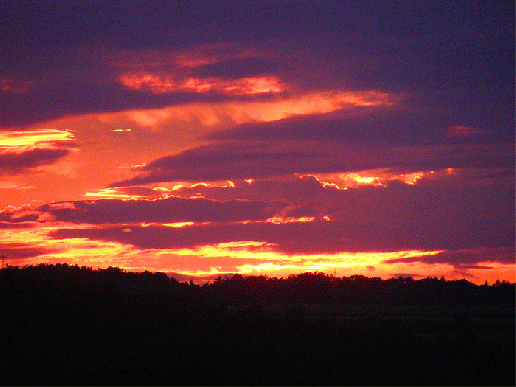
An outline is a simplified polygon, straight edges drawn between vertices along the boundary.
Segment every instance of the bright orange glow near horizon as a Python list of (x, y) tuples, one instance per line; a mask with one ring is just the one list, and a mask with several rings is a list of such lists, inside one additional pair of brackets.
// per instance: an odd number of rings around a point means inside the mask
[[(276, 1), (256, 12), (244, 7), (233, 13), (216, 2), (208, 8), (183, 9), (184, 5), (164, 3), (141, 19), (127, 13), (128, 7), (110, 1), (101, 8), (80, 7), (86, 18), (69, 23), (68, 2), (19, 18), (25, 12), (46, 2), (29, 2), (26, 7), (0, 7), (14, 21), (0, 74), (0, 246), (11, 264), (66, 262), (89, 266), (118, 266), (128, 270), (164, 271), (200, 277), (231, 273), (281, 275), (314, 270), (345, 275), (465, 278), (475, 283), (515, 279), (515, 180), (513, 90), (509, 81), (514, 69), (504, 58), (512, 58), (509, 13), (502, 5), (452, 5), (454, 18), (442, 18), (442, 10), (409, 5), (409, 13), (428, 17), (428, 24), (388, 11), (355, 17), (357, 8), (341, 1), (314, 7), (299, 7)], [(95, 21), (101, 15), (119, 16), (116, 29)], [(191, 12), (208, 12), (193, 19)], [(48, 28), (48, 20), (56, 21), (55, 28)]]
[[(5, 230), (0, 234), (0, 244), (9, 249), (8, 254), (9, 264), (21, 266), (42, 263), (65, 263), (96, 268), (117, 267), (130, 271), (157, 271), (200, 277), (199, 281), (206, 281), (203, 277), (209, 275), (264, 275), (280, 277), (307, 272), (316, 272), (336, 273), (340, 276), (348, 276), (358, 274), (386, 279), (397, 276), (397, 273), (410, 273), (415, 279), (427, 277), (444, 277), (449, 280), (464, 278), (465, 272), (445, 263), (400, 262), (393, 264), (386, 261), (431, 257), (444, 252), (442, 250), (428, 251), (415, 250), (380, 252), (371, 251), (310, 254), (287, 254), (277, 251), (274, 244), (261, 241), (248, 241), (228, 242), (177, 249), (141, 249), (125, 243), (92, 240), (85, 238), (52, 239), (47, 236), (50, 231), (66, 228), (88, 228), (92, 225), (74, 225), (58, 222), (47, 222), (48, 225), (25, 229)], [(516, 264), (502, 265), (487, 261), (482, 263), (478, 276), (469, 274), (466, 278), (472, 283), (483, 284), (486, 280), (493, 284), (496, 280), (505, 279), (514, 282)], [(28, 246), (42, 250), (41, 254), (32, 258), (16, 258), (17, 252), (23, 253)], [(195, 227), (192, 221), (167, 225), (172, 228)], [(132, 230), (129, 225), (123, 232)], [(96, 254), (91, 254), (93, 248)]]

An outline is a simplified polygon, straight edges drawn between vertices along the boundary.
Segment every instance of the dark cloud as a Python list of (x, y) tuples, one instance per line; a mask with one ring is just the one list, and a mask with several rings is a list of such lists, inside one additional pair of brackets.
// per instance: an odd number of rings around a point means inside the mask
[(0, 152), (0, 173), (11, 174), (18, 174), (35, 167), (42, 165), (46, 165), (54, 163), (71, 152), (67, 149), (45, 149), (35, 148), (37, 149), (28, 150), (21, 153), (5, 152)]
[(194, 74), (200, 77), (218, 77), (228, 79), (239, 78), (243, 78), (278, 73), (282, 67), (280, 64), (269, 59), (261, 58), (239, 58), (212, 64), (200, 66), (196, 68)]
[(111, 184), (111, 186), (141, 185), (151, 183), (173, 181), (212, 181), (234, 179), (261, 178), (300, 173), (330, 173), (385, 168), (407, 172), (439, 170), (445, 168), (487, 168), (506, 167), (514, 164), (513, 146), (506, 144), (476, 145), (435, 145), (404, 147), (392, 147), (381, 144), (367, 144), (359, 146), (343, 143), (299, 142), (241, 143), (237, 142), (219, 143), (193, 148), (175, 155), (164, 157), (147, 164), (135, 178)]
[[(115, 183), (110, 186), (120, 186), (146, 184), (151, 182), (166, 181), (209, 181), (263, 177), (286, 174), (296, 172), (308, 172), (317, 170), (315, 166), (321, 167), (330, 162), (332, 156), (323, 152), (311, 150), (300, 150), (298, 146), (291, 149), (271, 149), (265, 144), (249, 144), (228, 143), (208, 145), (190, 149), (179, 154), (162, 158), (154, 161), (145, 166), (141, 175), (129, 180)], [(311, 167), (305, 167), (308, 163)]]
[[(156, 249), (191, 248), (204, 245), (237, 241), (267, 241), (271, 243), (276, 243), (280, 242), (279, 251), (300, 252), (317, 252), (323, 244), (320, 240), (316, 246), (312, 244), (314, 237), (321, 231), (322, 223), (316, 227), (312, 224), (308, 227), (302, 224), (291, 224), (279, 225), (270, 223), (250, 224), (223, 224), (219, 224), (180, 228), (160, 227), (131, 227), (131, 233), (125, 227), (118, 227), (95, 229), (62, 229), (51, 232), (50, 235), (55, 238), (87, 238), (95, 240), (114, 241), (132, 244), (140, 248), (151, 248)], [(327, 241), (324, 247), (326, 251), (336, 251), (335, 241)], [(309, 241), (302, 238), (312, 235)], [(333, 245), (331, 250), (326, 249)], [(329, 231), (326, 227), (324, 231)], [(295, 237), (292, 232), (296, 233)]]
[(7, 262), (14, 260), (36, 257), (40, 255), (51, 254), (58, 251), (57, 249), (54, 249), (42, 247), (35, 247), (21, 243), (0, 243), (0, 249), (4, 255)]
[[(259, 39), (292, 36), (292, 40), (341, 32), (369, 36), (410, 36), (422, 38), (438, 31), (448, 32), (452, 37), (463, 36), (475, 36), (491, 31), (502, 31), (511, 25), (510, 14), (514, 7), (514, 3), (501, 1), (492, 4), (476, 3), (467, 4), (457, 3), (438, 4), (428, 1), (423, 1), (412, 4), (393, 4), (389, 1), (361, 1), (350, 3), (329, 0), (322, 6), (309, 1), (283, 2), (259, 0), (242, 7), (240, 1), (213, 1), (202, 5), (195, 1), (170, 2), (134, 0), (122, 3), (87, 0), (68, 4), (40, 2), (30, 2), (24, 7), (16, 7), (15, 3), (4, 3), (0, 10), (9, 22), (3, 25), (4, 32), (15, 36), (26, 45), (49, 47), (53, 45), (74, 46), (94, 42), (102, 43), (111, 42), (129, 47), (172, 45), (225, 40)], [(451, 40), (449, 35), (442, 33), (442, 40)]]
[(513, 96), (514, 40), (514, 4), (510, 2), (422, 2), (393, 4), (389, 1), (325, 2), (322, 6), (310, 1), (283, 2), (258, 0), (242, 7), (239, 1), (182, 2), (135, 1), (109, 2), (85, 1), (68, 3), (31, 1), (21, 7), (15, 2), (1, 2), (0, 18), (5, 21), (0, 28), (0, 78), (11, 79), (14, 84), (32, 84), (26, 94), (2, 94), (0, 125), (21, 125), (67, 114), (157, 107), (194, 100), (205, 99), (207, 95), (183, 94), (159, 96), (128, 92), (115, 83), (120, 70), (112, 63), (118, 54), (132, 52), (137, 56), (149, 52), (182, 52), (222, 43), (268, 51), (274, 59), (242, 58), (206, 65), (197, 69), (201, 75), (231, 78), (256, 74), (278, 74), (301, 88), (316, 89), (380, 90), (407, 93), (419, 96), (430, 93), (432, 100), (443, 100), (449, 106), (457, 106), (457, 111), (473, 111), (478, 106), (483, 104), (482, 114), (509, 122)]
[(515, 253), (514, 246), (494, 249), (459, 250), (455, 251), (447, 251), (431, 256), (405, 258), (386, 260), (385, 263), (400, 263), (419, 262), (431, 264), (446, 263), (451, 264), (461, 269), (472, 268), (492, 268), (488, 266), (481, 266), (476, 264), (483, 262), (495, 262), (505, 264), (510, 264), (514, 263), (514, 259)]
[(209, 222), (214, 221), (218, 222), (252, 220), (265, 220), (274, 215), (289, 204), (284, 201), (277, 201), (269, 202), (240, 200), (218, 201), (203, 199), (168, 198), (156, 200), (115, 200), (81, 201), (57, 203), (42, 206), (38, 208), (38, 212), (51, 214), (56, 220), (77, 223), (104, 224), (155, 222), (167, 223), (180, 222)]
[[(8, 220), (10, 221), (4, 221), (0, 220), (0, 229), (18, 229), (33, 228), (38, 226), (34, 223), (23, 222), (17, 223), (11, 219)], [(1, 214), (0, 215), (1, 218), (4, 218)], [(4, 217), (7, 218), (9, 217)]]
[[(479, 118), (478, 110), (473, 105), (464, 112), (464, 105), (460, 105), (461, 111), (447, 102), (430, 108), (415, 105), (413, 101), (401, 101), (397, 106), (381, 107), (356, 107), (350, 111), (308, 116), (295, 116), (272, 122), (243, 124), (222, 132), (216, 132), (209, 135), (208, 139), (228, 141), (235, 140), (275, 141), (280, 140), (298, 141), (311, 140), (340, 141), (347, 144), (361, 144), (382, 143), (401, 146), (408, 145), (468, 144), (502, 142), (510, 143), (513, 139), (514, 134), (508, 120), (502, 123), (499, 115), (492, 111), (492, 117)], [(480, 125), (484, 130), (471, 136), (457, 137), (449, 136), (450, 128), (459, 124), (475, 127)]]
[(487, 236), (479, 235), (488, 228), (484, 226), (481, 231), (463, 230), (468, 225), (458, 224), (463, 228), (459, 230), (444, 226), (440, 229), (424, 227), (413, 229), (407, 229), (404, 224), (397, 224), (395, 218), (376, 222), (369, 219), (361, 222), (351, 222), (341, 221), (329, 222), (321, 221), (280, 224), (266, 223), (243, 224), (223, 223), (176, 228), (164, 227), (130, 227), (131, 232), (127, 232), (127, 227), (120, 227), (80, 229), (63, 229), (54, 231), (49, 234), (55, 238), (89, 238), (93, 240), (113, 241), (131, 244), (144, 249), (159, 249), (190, 248), (203, 245), (243, 241), (261, 241), (276, 244), (275, 251), (294, 254), (335, 253), (342, 251), (394, 251), (418, 249), (424, 250), (474, 248), (495, 247), (511, 245), (513, 236), (499, 236), (492, 232)]
[[(330, 192), (318, 201), (311, 200), (299, 205), (282, 208), (285, 216), (314, 216), (318, 219), (327, 214), (334, 220), (277, 224), (265, 222), (245, 224), (225, 221), (219, 216), (203, 216), (196, 219), (192, 216), (185, 216), (177, 220), (215, 221), (207, 225), (195, 225), (181, 228), (159, 227), (131, 227), (132, 233), (124, 232), (124, 227), (78, 230), (60, 230), (53, 233), (54, 238), (84, 237), (130, 243), (142, 248), (169, 248), (188, 247), (225, 242), (254, 240), (277, 244), (277, 250), (289, 253), (314, 253), (348, 251), (393, 251), (419, 249), (424, 250), (456, 250), (470, 248), (500, 248), (514, 245), (514, 215), (505, 211), (514, 200), (514, 190), (509, 188), (446, 189), (399, 185), (385, 188), (373, 187)], [(72, 221), (88, 220), (90, 215), (75, 211), (77, 218)], [(126, 216), (111, 212), (109, 218), (128, 221)], [(145, 219), (163, 219), (163, 214), (149, 216)], [(91, 213), (99, 213), (103, 205), (100, 200), (100, 209)], [(63, 220), (68, 218), (55, 212)], [(195, 205), (197, 199), (190, 202)]]

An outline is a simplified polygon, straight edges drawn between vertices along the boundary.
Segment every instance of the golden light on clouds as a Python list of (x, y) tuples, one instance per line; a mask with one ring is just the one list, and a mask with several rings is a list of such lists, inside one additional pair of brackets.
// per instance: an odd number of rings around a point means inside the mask
[[(419, 180), (423, 178), (432, 178), (438, 176), (435, 171), (422, 171), (402, 174), (393, 172), (387, 168), (382, 169), (368, 170), (355, 172), (337, 173), (304, 174), (298, 176), (312, 176), (324, 187), (332, 187), (339, 190), (344, 190), (361, 186), (386, 186), (389, 182), (398, 181), (408, 185), (414, 185)], [(444, 173), (448, 174), (447, 169)]]
[(36, 148), (55, 149), (58, 144), (67, 143), (75, 140), (74, 134), (67, 130), (53, 129), (35, 129), (37, 130), (17, 131), (10, 131), (0, 132), (0, 150), (19, 153)]
[(273, 99), (265, 101), (206, 103), (194, 103), (155, 109), (136, 110), (117, 113), (104, 113), (105, 120), (115, 122), (129, 120), (140, 126), (157, 130), (161, 127), (167, 126), (173, 121), (192, 122), (198, 122), (207, 128), (219, 125), (232, 125), (253, 122), (268, 122), (280, 120), (293, 116), (330, 113), (338, 110), (356, 107), (377, 106), (388, 106), (396, 103), (396, 97), (389, 94), (372, 91), (356, 92), (335, 91), (333, 92), (318, 92)]
[(161, 224), (163, 225), (161, 226), (176, 228), (181, 228), (195, 225), (196, 223), (192, 221), (187, 221), (185, 222), (166, 223)]
[(281, 83), (276, 76), (256, 77), (250, 77), (233, 80), (227, 80), (215, 77), (203, 78), (197, 78), (191, 77), (184, 79), (176, 80), (171, 76), (162, 76), (149, 73), (126, 73), (119, 77), (120, 83), (127, 88), (139, 91), (146, 91), (157, 94), (184, 92), (193, 93), (206, 93), (211, 92), (230, 95), (253, 95), (267, 93), (279, 93), (284, 91), (288, 88)]
[[(157, 271), (172, 272), (184, 275), (223, 275), (228, 274), (266, 275), (278, 277), (312, 271), (336, 273), (340, 276), (359, 274), (387, 279), (400, 273), (409, 273), (413, 276), (438, 277), (443, 276), (448, 280), (465, 278), (466, 271), (447, 263), (423, 263), (424, 259), (444, 252), (444, 250), (422, 250), (347, 252), (307, 254), (300, 253), (288, 254), (277, 250), (277, 244), (261, 241), (238, 241), (201, 245), (189, 248), (178, 248), (142, 249), (126, 243), (78, 238), (53, 239), (49, 236), (52, 231), (70, 228), (74, 229), (91, 228), (92, 224), (75, 225), (49, 220), (43, 224), (33, 223), (31, 228), (23, 229), (4, 229), (0, 235), (0, 246), (8, 251), (7, 255), (11, 265), (21, 265), (65, 262), (81, 266), (102, 267), (115, 266), (132, 271)], [(481, 285), (487, 279), (494, 282), (502, 272), (514, 281), (514, 270), (516, 265), (485, 262), (468, 275), (468, 280)], [(17, 257), (17, 251), (22, 251), (24, 247), (42, 250), (29, 257)], [(179, 222), (166, 225), (174, 228), (203, 226), (193, 222)], [(31, 213), (32, 209), (29, 207), (3, 210), (21, 215)], [(71, 208), (74, 203), (59, 203), (60, 208)], [(131, 225), (124, 226), (124, 232), (132, 232)], [(393, 264), (390, 260), (397, 260)], [(94, 248), (95, 254), (91, 253)]]
[[(174, 271), (180, 274), (192, 275), (217, 274), (238, 274), (259, 275), (264, 274), (272, 276), (282, 276), (310, 271), (319, 271), (332, 273), (337, 270), (341, 273), (357, 274), (357, 270), (364, 273), (372, 267), (375, 267), (375, 275), (390, 278), (394, 265), (386, 265), (381, 262), (390, 259), (432, 256), (443, 251), (421, 251), (417, 250), (390, 252), (345, 252), (330, 254), (287, 254), (274, 251), (274, 244), (255, 241), (243, 241), (201, 246), (194, 249), (181, 249), (173, 251), (161, 251), (160, 254), (166, 262), (165, 256), (174, 255), (182, 255), (190, 257), (197, 257), (206, 260), (216, 262), (216, 257), (226, 264), (201, 268), (188, 268)], [(231, 261), (231, 266), (227, 267), (227, 261)], [(397, 269), (401, 268), (401, 263)]]
[(131, 200), (144, 199), (148, 197), (148, 195), (142, 194), (128, 193), (116, 188), (108, 188), (98, 189), (86, 192), (84, 195), (86, 198), (101, 199), (112, 199)]
[[(396, 275), (442, 276), (448, 279), (466, 278), (477, 283), (498, 274), (514, 281), (514, 200), (514, 109), (509, 79), (514, 70), (499, 59), (509, 57), (510, 8), (477, 6), (473, 13), (458, 7), (454, 21), (443, 20), (439, 12), (426, 12), (425, 32), (401, 27), (378, 35), (378, 18), (352, 17), (356, 8), (337, 1), (328, 8), (287, 6), (274, 2), (265, 7), (242, 7), (235, 13), (215, 2), (207, 8), (170, 5), (149, 8), (143, 18), (135, 18), (140, 8), (120, 2), (102, 2), (102, 14), (119, 16), (117, 28), (97, 28), (98, 9), (81, 7), (85, 17), (69, 22), (70, 6), (31, 7), (39, 2), (25, 2), (23, 7), (0, 7), (13, 21), (12, 42), (0, 69), (0, 250), (5, 249), (13, 263), (64, 262), (81, 265), (196, 274), (264, 274), (280, 276), (308, 271), (388, 277)], [(396, 12), (382, 12), (391, 27), (408, 25)], [(437, 33), (444, 39), (435, 45), (417, 39)], [(475, 25), (477, 12), (490, 22)], [(470, 62), (472, 42), (477, 60)], [(471, 27), (471, 34), (456, 26)]]
[(312, 216), (311, 217), (305, 216), (307, 217), (297, 217), (299, 218), (291, 217), (286, 217), (277, 216), (266, 219), (266, 222), (276, 224), (297, 223), (301, 223), (312, 222), (316, 220), (316, 218)]

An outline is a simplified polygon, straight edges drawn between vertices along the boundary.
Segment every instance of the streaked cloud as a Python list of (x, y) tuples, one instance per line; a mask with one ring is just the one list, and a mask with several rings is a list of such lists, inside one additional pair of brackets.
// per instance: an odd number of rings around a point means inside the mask
[(13, 152), (9, 152), (3, 151), (0, 155), (0, 172), (8, 174), (17, 174), (21, 173), (25, 170), (42, 165), (51, 164), (69, 154), (69, 151), (65, 149), (33, 149), (35, 150), (26, 151), (18, 154)]
[(449, 168), (477, 168), (482, 167), (495, 168), (508, 167), (514, 159), (510, 145), (435, 145), (406, 147), (369, 145), (346, 147), (345, 144), (318, 142), (277, 142), (234, 142), (216, 143), (191, 149), (153, 161), (142, 167), (139, 174), (135, 178), (111, 184), (114, 186), (139, 185), (158, 182), (177, 181), (212, 181), (238, 179), (250, 179), (292, 174), (342, 174), (381, 168), (391, 170), (398, 175), (429, 172)]
[(8, 174), (18, 174), (28, 169), (43, 165), (51, 164), (67, 155), (73, 150), (75, 143), (73, 134), (67, 131), (52, 129), (40, 129), (42, 130), (0, 132), (0, 172)]
[(222, 273), (289, 275), (307, 270), (380, 276), (405, 275), (471, 279), (477, 283), (507, 278), (514, 281), (514, 164), (514, 7), (506, 2), (376, 3), (326, 1), (322, 4), (266, 1), (251, 2), (244, 7), (234, 0), (196, 4), (137, 0), (128, 2), (30, 3), (0, 7), (1, 20), (9, 20), (0, 37), (0, 174), (0, 244), (16, 263), (60, 262), (93, 266), (119, 266), (128, 270), (160, 270), (192, 275), (213, 276)]
[(50, 254), (57, 251), (56, 249), (47, 248), (43, 247), (35, 247), (29, 244), (17, 243), (0, 243), (0, 249), (2, 252), (4, 257), (10, 261), (21, 260), (28, 258), (37, 257), (44, 254)]
[[(473, 268), (477, 265), (483, 263), (496, 262), (504, 264), (510, 264), (514, 263), (515, 252), (514, 247), (503, 247), (499, 248), (488, 248), (466, 249), (461, 249), (454, 251), (443, 251), (431, 257), (412, 257), (391, 259), (386, 261), (388, 263), (413, 262), (422, 262), (431, 264), (448, 263), (458, 267), (464, 267)], [(479, 268), (483, 269), (487, 268), (480, 265)]]
[(157, 94), (178, 92), (199, 93), (217, 93), (231, 95), (254, 95), (258, 94), (279, 93), (285, 90), (285, 86), (282, 85), (276, 77), (261, 77), (243, 78), (236, 80), (225, 80), (218, 78), (188, 78), (179, 82), (170, 77), (164, 77), (147, 73), (130, 73), (120, 76), (120, 82), (126, 87), (134, 90), (143, 91), (148, 91)]
[(26, 150), (35, 148), (44, 149), (51, 149), (59, 146), (60, 145), (73, 143), (75, 139), (73, 134), (70, 131), (54, 129), (36, 129), (38, 130), (20, 131), (14, 131), (0, 132), (0, 148), (5, 151), (6, 150), (16, 153), (21, 153)]
[[(128, 121), (139, 126), (156, 130), (160, 130), (171, 127), (176, 122), (197, 122), (207, 127), (220, 126), (225, 127), (229, 125), (242, 124), (253, 122), (268, 122), (277, 121), (288, 117), (318, 114), (326, 113), (366, 106), (389, 106), (396, 102), (396, 96), (374, 91), (352, 92), (341, 91), (318, 92), (287, 96), (261, 101), (218, 102), (210, 103), (191, 103), (166, 107), (157, 109), (131, 110), (124, 112), (102, 114), (101, 119), (105, 122), (109, 121), (115, 124)], [(237, 84), (235, 90), (242, 88)], [(268, 91), (269, 86), (265, 85)], [(260, 85), (259, 81), (256, 85)], [(208, 86), (207, 90), (212, 86)]]
[(65, 222), (97, 224), (107, 224), (134, 223), (138, 224), (143, 222), (162, 223), (183, 222), (187, 221), (202, 222), (240, 221), (247, 220), (265, 220), (275, 215), (289, 204), (281, 200), (267, 202), (261, 201), (237, 200), (217, 201), (200, 198), (187, 199), (172, 197), (162, 199), (148, 200), (119, 200), (77, 201), (71, 206), (68, 202), (45, 205), (38, 208), (39, 213), (49, 213), (57, 220)]

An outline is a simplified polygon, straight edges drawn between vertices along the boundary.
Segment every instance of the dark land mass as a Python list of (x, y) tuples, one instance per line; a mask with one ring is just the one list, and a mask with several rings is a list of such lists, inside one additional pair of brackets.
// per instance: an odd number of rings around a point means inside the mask
[(0, 270), (0, 348), (1, 352), (0, 383), (4, 385), (509, 385), (515, 386), (515, 285), (506, 282), (480, 286), (461, 280), (396, 278), (385, 280), (360, 276), (336, 277), (320, 273), (307, 273), (280, 279), (262, 276), (220, 278), (203, 286), (179, 282), (162, 273), (129, 273), (116, 268), (102, 270), (58, 264), (8, 268)]

